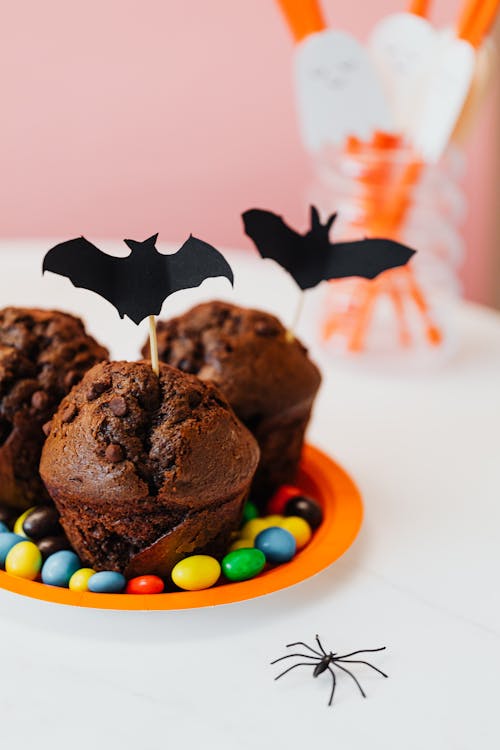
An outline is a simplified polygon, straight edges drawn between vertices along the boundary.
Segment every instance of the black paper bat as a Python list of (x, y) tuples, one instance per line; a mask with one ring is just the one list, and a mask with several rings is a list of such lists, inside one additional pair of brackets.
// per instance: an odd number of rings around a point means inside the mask
[(221, 253), (207, 243), (191, 235), (176, 253), (168, 255), (160, 254), (155, 246), (158, 235), (156, 234), (144, 241), (124, 240), (132, 252), (125, 258), (113, 257), (103, 252), (83, 237), (76, 238), (59, 244), (49, 250), (44, 259), (42, 272), (50, 271), (69, 278), (75, 287), (85, 288), (95, 292), (115, 306), (122, 318), (126, 315), (137, 325), (147, 316), (159, 314), (164, 300), (174, 292), (198, 286), (207, 278), (225, 276), (233, 286), (234, 279), (232, 269)]
[(281, 217), (269, 211), (254, 209), (246, 211), (242, 216), (246, 233), (253, 241), (262, 257), (273, 259), (291, 274), (302, 290), (316, 286), (319, 282), (337, 278), (357, 276), (371, 279), (386, 270), (406, 264), (416, 251), (389, 239), (375, 239), (367, 238), (360, 241), (331, 243), (329, 239), (329, 232), (337, 214), (332, 215), (325, 224), (321, 224), (319, 214), (316, 208), (311, 206), (311, 228), (304, 236), (298, 233), (285, 224)]

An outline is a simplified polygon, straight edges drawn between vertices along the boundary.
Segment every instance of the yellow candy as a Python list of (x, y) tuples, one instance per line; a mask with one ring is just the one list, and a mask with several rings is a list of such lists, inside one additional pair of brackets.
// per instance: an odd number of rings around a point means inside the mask
[(297, 549), (300, 549), (306, 545), (310, 541), (312, 534), (311, 526), (302, 518), (297, 516), (290, 516), (283, 519), (279, 525), (282, 528), (287, 530), (294, 536), (297, 545)]
[(190, 591), (195, 591), (205, 589), (214, 585), (220, 577), (221, 569), (219, 562), (213, 557), (205, 555), (196, 555), (185, 558), (176, 564), (171, 573), (172, 580), (179, 588)]
[(244, 525), (240, 531), (240, 537), (243, 539), (247, 539), (251, 541), (253, 547), (253, 542), (256, 536), (262, 531), (268, 527), (267, 521), (263, 518), (256, 518), (250, 520), (246, 523)]
[(281, 526), (282, 521), (284, 520), (284, 516), (274, 514), (276, 515), (271, 515), (265, 516), (263, 520), (266, 522), (268, 528), (270, 527), (277, 526)]
[(23, 529), (23, 524), (26, 519), (36, 508), (36, 505), (27, 510), (20, 516), (17, 519), (14, 525), (13, 531), (17, 534), (28, 538), (26, 534)]
[(88, 591), (88, 582), (91, 576), (94, 575), (96, 571), (90, 568), (82, 568), (73, 573), (69, 581), (69, 589), (74, 591), (83, 592)]
[(246, 538), (248, 539), (238, 539), (234, 542), (233, 542), (229, 548), (229, 552), (245, 548), (251, 548), (253, 547), (253, 543), (250, 539)]
[(37, 546), (32, 541), (23, 541), (12, 547), (6, 557), (5, 566), (6, 572), (12, 575), (25, 579), (34, 580), (37, 576), (40, 570), (42, 563), (42, 556)]

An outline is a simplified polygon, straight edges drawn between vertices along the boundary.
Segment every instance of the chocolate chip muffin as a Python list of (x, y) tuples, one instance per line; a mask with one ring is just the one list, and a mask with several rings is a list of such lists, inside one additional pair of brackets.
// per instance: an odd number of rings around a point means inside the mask
[[(281, 484), (293, 482), (300, 458), (305, 432), (321, 379), (319, 371), (308, 357), (306, 348), (295, 338), (291, 337), (277, 318), (265, 312), (235, 306), (224, 302), (216, 301), (196, 306), (182, 316), (158, 323), (159, 356), (161, 360), (186, 372), (195, 374), (204, 381), (213, 381), (225, 395), (237, 415), (254, 435), (260, 447), (261, 457), (252, 490), (253, 500), (262, 506), (274, 490)], [(150, 348), (146, 343), (142, 353), (147, 356)]]
[(159, 378), (155, 375), (149, 362), (110, 362), (95, 366), (63, 401), (55, 417), (42, 454), (40, 471), (48, 490), (60, 513), (62, 525), (73, 547), (83, 562), (97, 569), (117, 570), (129, 576), (151, 573), (167, 576), (174, 565), (185, 556), (198, 553), (221, 555), (226, 550), (232, 531), (238, 528), (242, 510), (259, 457), (258, 447), (252, 436), (237, 419), (228, 403), (216, 388), (162, 363)]
[(43, 426), (52, 416), (62, 399), (90, 367), (108, 357), (108, 351), (87, 334), (81, 320), (71, 315), (56, 311), (8, 307), (0, 311), (0, 503), (22, 510), (49, 499), (37, 470), (44, 438)]

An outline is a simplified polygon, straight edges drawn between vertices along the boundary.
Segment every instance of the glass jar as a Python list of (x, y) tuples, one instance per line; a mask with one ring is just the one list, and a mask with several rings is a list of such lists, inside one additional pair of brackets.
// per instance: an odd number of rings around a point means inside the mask
[(358, 140), (344, 149), (329, 148), (321, 153), (315, 164), (315, 177), (308, 190), (309, 203), (318, 207), (323, 219), (336, 211), (337, 215), (331, 233), (332, 241), (353, 240), (365, 237), (390, 237), (418, 251), (407, 267), (386, 272), (373, 281), (358, 278), (331, 281), (322, 295), (319, 326), (320, 339), (330, 352), (368, 360), (379, 359), (427, 362), (439, 359), (453, 351), (455, 340), (450, 302), (461, 294), (458, 271), (464, 255), (464, 244), (459, 230), (465, 214), (465, 199), (459, 185), (464, 169), (463, 157), (458, 151), (450, 150), (437, 166), (418, 163), (410, 149), (390, 140), (388, 135), (383, 143), (360, 144)]

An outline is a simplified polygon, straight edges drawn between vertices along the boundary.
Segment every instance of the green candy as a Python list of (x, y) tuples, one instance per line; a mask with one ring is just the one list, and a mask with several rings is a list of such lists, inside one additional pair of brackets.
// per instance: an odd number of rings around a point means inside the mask
[(223, 574), (231, 581), (236, 582), (250, 579), (258, 575), (263, 569), (266, 563), (265, 555), (259, 550), (254, 548), (242, 548), (228, 553), (223, 559), (221, 565)]
[(250, 501), (247, 501), (244, 506), (243, 511), (241, 525), (242, 526), (248, 521), (258, 517), (259, 513), (257, 508), (255, 504)]

